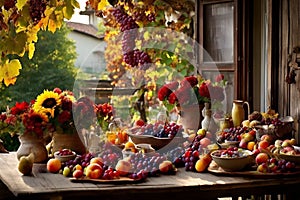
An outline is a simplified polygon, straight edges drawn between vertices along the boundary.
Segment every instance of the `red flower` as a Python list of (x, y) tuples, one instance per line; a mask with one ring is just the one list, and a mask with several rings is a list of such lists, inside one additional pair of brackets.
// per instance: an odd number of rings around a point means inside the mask
[(27, 109), (28, 111), (29, 105), (27, 102), (20, 102), (22, 103), (16, 102), (15, 106), (11, 108), (11, 114), (16, 115), (20, 114), (26, 111)]
[(169, 83), (160, 88), (158, 92), (158, 98), (161, 102), (162, 101), (170, 95), (173, 91), (174, 90), (179, 86), (179, 83), (176, 81)]
[(209, 89), (210, 87), (210, 83), (208, 84), (204, 82), (200, 85), (199, 90), (199, 94), (204, 97), (209, 98), (210, 98), (210, 93)]
[(198, 79), (196, 77), (192, 76), (188, 77), (186, 77), (182, 80), (181, 85), (181, 86), (185, 87), (190, 86), (188, 87), (193, 87), (197, 85), (198, 83)]
[(70, 120), (71, 118), (71, 113), (69, 111), (65, 110), (61, 112), (58, 116), (58, 122), (62, 124)]
[(224, 75), (222, 74), (220, 74), (216, 76), (215, 79), (216, 82), (220, 82), (220, 81), (224, 80)]
[(176, 94), (173, 92), (169, 95), (168, 100), (170, 104), (174, 104), (177, 100)]

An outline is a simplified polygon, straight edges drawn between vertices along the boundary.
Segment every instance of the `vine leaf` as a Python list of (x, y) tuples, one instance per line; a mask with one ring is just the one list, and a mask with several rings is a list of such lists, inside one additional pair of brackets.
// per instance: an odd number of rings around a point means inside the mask
[(22, 67), (20, 61), (16, 59), (9, 61), (8, 59), (6, 62), (3, 66), (0, 67), (0, 79), (1, 81), (4, 80), (4, 84), (7, 86), (11, 85), (9, 84), (14, 84), (16, 80), (16, 78), (20, 73), (19, 71)]

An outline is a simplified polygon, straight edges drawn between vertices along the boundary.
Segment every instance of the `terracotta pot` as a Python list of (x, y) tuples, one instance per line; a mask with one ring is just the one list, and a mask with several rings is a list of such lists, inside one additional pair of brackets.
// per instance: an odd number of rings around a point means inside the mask
[(176, 108), (178, 109), (179, 117), (179, 123), (182, 124), (183, 127), (186, 131), (187, 129), (196, 131), (201, 128), (201, 123), (204, 117), (202, 115), (202, 111), (204, 107), (204, 104), (199, 104), (201, 105), (196, 104), (192, 105), (187, 105)]
[(84, 141), (82, 137), (80, 137), (78, 132), (76, 131), (72, 132), (74, 133), (54, 133), (52, 139), (52, 153), (53, 153), (62, 149), (70, 149), (74, 151), (78, 154), (82, 154), (81, 155), (87, 152), (87, 149), (83, 141)]
[(16, 153), (17, 153), (17, 157), (19, 160), (22, 156), (26, 156), (33, 152), (34, 156), (34, 163), (43, 163), (47, 161), (48, 157), (48, 153), (46, 147), (45, 147), (43, 139), (30, 135), (22, 135), (19, 137), (20, 145)]

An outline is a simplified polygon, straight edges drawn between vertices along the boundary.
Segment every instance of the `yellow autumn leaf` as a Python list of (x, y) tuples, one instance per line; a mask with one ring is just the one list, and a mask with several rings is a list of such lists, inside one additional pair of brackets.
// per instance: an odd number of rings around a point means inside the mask
[(98, 4), (97, 10), (103, 10), (108, 6), (110, 6), (110, 2), (109, 4), (108, 0), (101, 0)]
[(22, 9), (26, 3), (28, 1), (26, 0), (17, 0), (16, 7), (19, 9), (17, 10), (22, 10)]
[(8, 60), (1, 66), (0, 67), (0, 79), (1, 81), (4, 80), (4, 84), (7, 86), (11, 85), (9, 84), (14, 84), (16, 80), (16, 78), (20, 73), (19, 71), (22, 67), (20, 61), (16, 59), (10, 61)]
[(34, 43), (30, 43), (28, 47), (28, 58), (31, 59), (32, 59), (33, 56), (35, 51), (35, 44)]
[(53, 34), (56, 30), (56, 25), (55, 21), (54, 21), (51, 19), (49, 19), (48, 28), (48, 30), (52, 32)]

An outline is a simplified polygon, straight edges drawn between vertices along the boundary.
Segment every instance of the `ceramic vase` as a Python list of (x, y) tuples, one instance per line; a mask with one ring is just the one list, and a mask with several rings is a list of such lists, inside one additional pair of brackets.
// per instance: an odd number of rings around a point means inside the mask
[(16, 153), (17, 153), (17, 157), (19, 160), (22, 156), (26, 156), (28, 155), (32, 152), (34, 155), (34, 163), (43, 163), (47, 161), (48, 157), (48, 152), (44, 143), (43, 139), (37, 137), (32, 135), (26, 135), (28, 134), (19, 136), (20, 145)]

